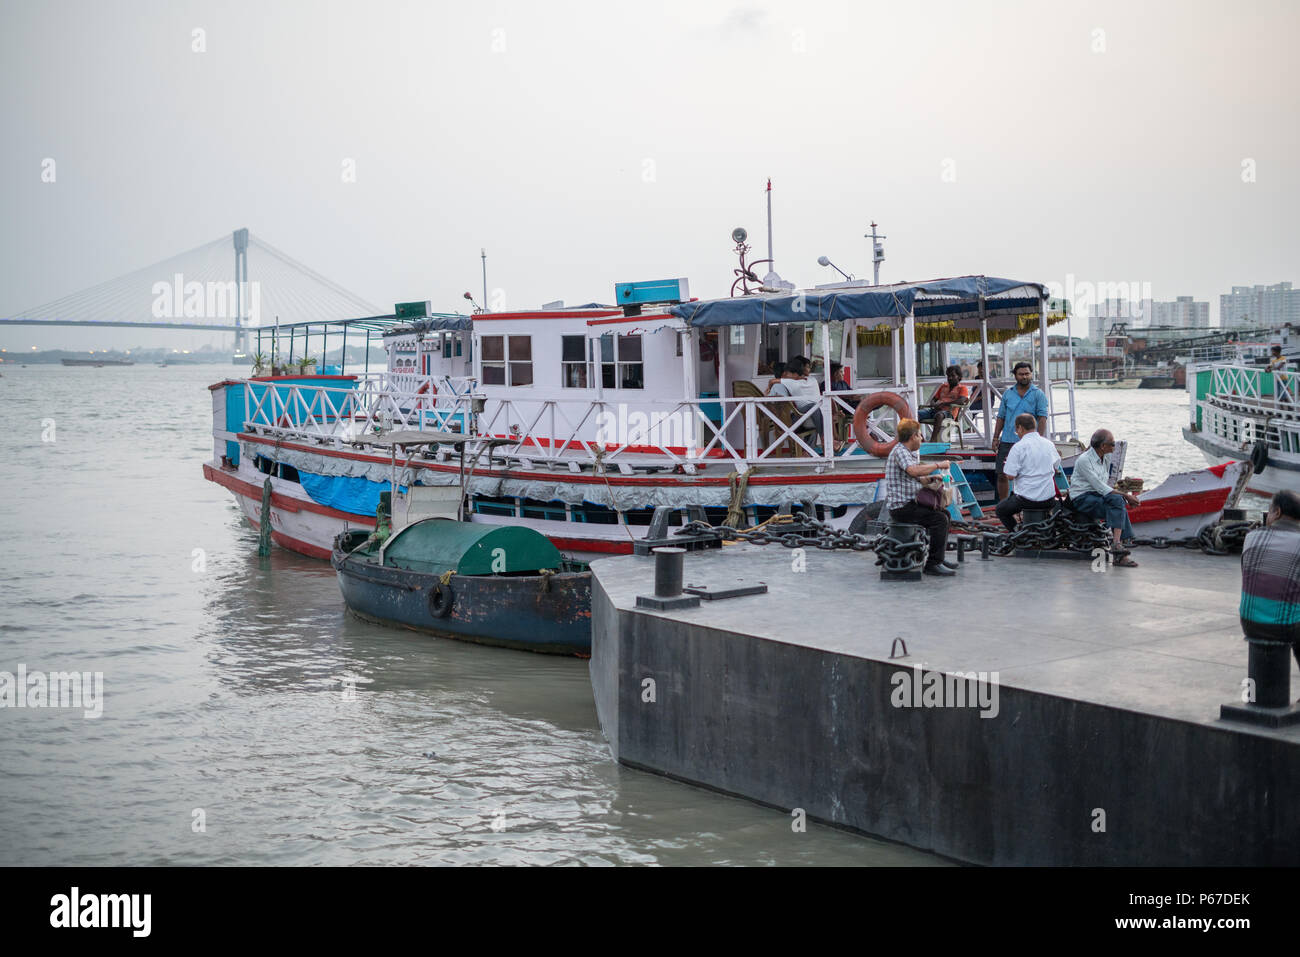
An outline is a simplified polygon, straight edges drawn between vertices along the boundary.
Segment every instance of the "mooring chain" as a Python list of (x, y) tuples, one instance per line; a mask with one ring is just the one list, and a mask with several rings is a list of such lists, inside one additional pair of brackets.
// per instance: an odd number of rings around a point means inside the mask
[(890, 571), (906, 571), (923, 565), (928, 555), (928, 539), (910, 542), (898, 542), (884, 533), (873, 537), (834, 528), (799, 511), (794, 514), (792, 521), (775, 528), (764, 527), (751, 530), (742, 530), (726, 525), (714, 526), (702, 520), (691, 521), (677, 531), (677, 535), (717, 534), (725, 541), (742, 541), (760, 545), (778, 543), (788, 548), (813, 547), (824, 550), (874, 551), (877, 557), (875, 563)]
[(1001, 535), (989, 550), (1004, 556), (1019, 549), (1034, 550), (1065, 550), (1090, 553), (1097, 548), (1105, 549), (1110, 545), (1107, 531), (1094, 521), (1058, 510), (1040, 522), (1024, 523), (1014, 532)]
[[(824, 550), (874, 551), (877, 556), (876, 563), (891, 571), (909, 570), (922, 565), (928, 556), (928, 539), (924, 536), (914, 542), (900, 542), (883, 533), (873, 537), (834, 528), (799, 511), (788, 522), (745, 530), (726, 525), (714, 526), (703, 520), (691, 521), (676, 531), (677, 535), (717, 535), (724, 541), (742, 541), (759, 545), (778, 543), (788, 548), (816, 548)], [(1022, 524), (1014, 533), (992, 532), (986, 528), (965, 523), (953, 523), (949, 531), (981, 535), (990, 539), (990, 553), (1005, 556), (1020, 550), (1066, 550), (1091, 554), (1095, 549), (1111, 549), (1111, 535), (1105, 527), (1089, 517), (1058, 508), (1042, 521)], [(1156, 537), (1133, 540), (1133, 545), (1161, 549), (1178, 547), (1201, 550), (1210, 556), (1240, 553), (1247, 533), (1260, 526), (1258, 522), (1222, 521), (1204, 528), (1198, 535), (1179, 539)]]
[(1210, 555), (1225, 555), (1241, 553), (1246, 535), (1252, 530), (1261, 527), (1259, 522), (1223, 521), (1205, 527), (1198, 535), (1177, 539), (1162, 537), (1135, 539), (1134, 545), (1161, 549), (1177, 548), (1198, 549)]

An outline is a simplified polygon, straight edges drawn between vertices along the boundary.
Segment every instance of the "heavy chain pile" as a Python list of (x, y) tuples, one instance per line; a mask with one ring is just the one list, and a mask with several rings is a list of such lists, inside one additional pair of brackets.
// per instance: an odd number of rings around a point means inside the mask
[[(743, 530), (726, 525), (715, 526), (703, 521), (692, 521), (676, 531), (676, 535), (696, 535), (717, 534), (725, 541), (741, 541), (761, 545), (778, 542), (788, 548), (813, 547), (824, 550), (875, 551), (876, 563), (887, 571), (909, 571), (922, 567), (928, 558), (929, 538), (923, 534), (915, 542), (899, 542), (885, 534), (869, 536), (836, 529), (799, 511), (792, 516), (778, 516), (753, 529)], [(787, 519), (773, 525), (774, 519)]]
[(1111, 536), (1106, 529), (1091, 518), (1061, 509), (1052, 511), (1042, 522), (1022, 523), (1015, 532), (1002, 535), (990, 547), (991, 552), (1001, 555), (1009, 555), (1019, 549), (1036, 550), (1065, 550), (1090, 554), (1096, 549), (1109, 548)]
[[(836, 529), (797, 510), (792, 516), (777, 515), (751, 530), (743, 530), (727, 525), (714, 526), (705, 521), (692, 521), (676, 531), (676, 535), (716, 535), (725, 541), (743, 541), (760, 545), (778, 542), (788, 548), (815, 548), (826, 550), (874, 551), (877, 557), (875, 564), (889, 571), (907, 571), (922, 566), (928, 557), (928, 537), (922, 533), (917, 541), (901, 543), (883, 533), (871, 536)], [(1110, 549), (1112, 542), (1110, 533), (1095, 520), (1065, 509), (1054, 510), (1045, 521), (1023, 524), (1013, 533), (997, 532), (970, 522), (952, 522), (949, 531), (984, 536), (990, 541), (990, 553), (1006, 557), (1018, 550), (1066, 550), (1090, 554), (1096, 549)], [(1159, 537), (1134, 539), (1132, 545), (1162, 549), (1178, 547), (1201, 550), (1209, 555), (1240, 554), (1247, 533), (1261, 525), (1257, 522), (1221, 521), (1203, 529), (1198, 535), (1177, 539)]]

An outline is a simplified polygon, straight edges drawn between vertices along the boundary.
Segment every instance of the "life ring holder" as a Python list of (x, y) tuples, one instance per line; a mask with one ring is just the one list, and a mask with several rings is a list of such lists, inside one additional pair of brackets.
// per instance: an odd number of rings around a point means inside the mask
[(879, 408), (887, 406), (894, 409), (901, 419), (915, 417), (905, 397), (892, 391), (881, 391), (869, 395), (860, 402), (853, 416), (853, 432), (859, 446), (868, 454), (882, 458), (887, 456), (897, 443), (897, 439), (884, 443), (872, 436), (868, 427), (870, 413)]

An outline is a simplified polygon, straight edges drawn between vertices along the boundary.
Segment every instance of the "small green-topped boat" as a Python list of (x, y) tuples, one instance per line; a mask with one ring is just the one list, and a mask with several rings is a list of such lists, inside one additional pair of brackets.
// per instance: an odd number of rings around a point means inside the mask
[[(390, 492), (381, 495), (376, 531), (349, 530), (335, 537), (331, 558), (345, 602), (351, 611), (364, 619), (479, 643), (556, 654), (588, 654), (590, 650), (591, 591), (589, 571), (565, 559), (555, 545), (541, 533), (525, 526), (464, 521), (463, 475), (465, 446), (480, 440), (449, 433), (393, 433), (382, 441), (392, 447), (395, 474), (397, 451), (440, 444), (458, 447), (462, 454), (462, 487), (413, 487), (400, 493), (394, 476)], [(406, 522), (412, 514), (428, 516)]]

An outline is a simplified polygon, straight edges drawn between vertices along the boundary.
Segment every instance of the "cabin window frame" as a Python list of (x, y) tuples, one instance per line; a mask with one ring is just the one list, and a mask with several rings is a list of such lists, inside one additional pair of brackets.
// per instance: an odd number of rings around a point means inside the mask
[[(594, 347), (597, 351), (596, 359), (600, 367), (602, 388), (609, 389), (645, 391), (645, 336), (639, 333), (620, 334), (611, 332), (602, 334)], [(623, 343), (627, 341), (630, 347), (631, 340), (636, 340), (636, 359), (628, 359)], [(625, 384), (631, 376), (640, 384)], [(608, 342), (610, 347), (608, 352), (605, 347)]]
[[(582, 334), (572, 335), (566, 334), (561, 336), (561, 384), (562, 388), (579, 389), (591, 389), (595, 387), (594, 378), (592, 374), (591, 349), (588, 337)], [(566, 344), (567, 340), (577, 340), (579, 344), (578, 353), (584, 358), (578, 359), (566, 359)], [(580, 373), (581, 384), (572, 384), (569, 380), (569, 372), (575, 367)]]
[[(532, 386), (535, 382), (531, 334), (496, 334), (481, 336), (480, 348), (483, 356), (481, 363), (482, 384), (512, 387)], [(488, 359), (488, 342), (495, 339), (501, 340), (501, 359)], [(501, 381), (492, 381), (488, 370), (496, 371), (500, 369)]]

